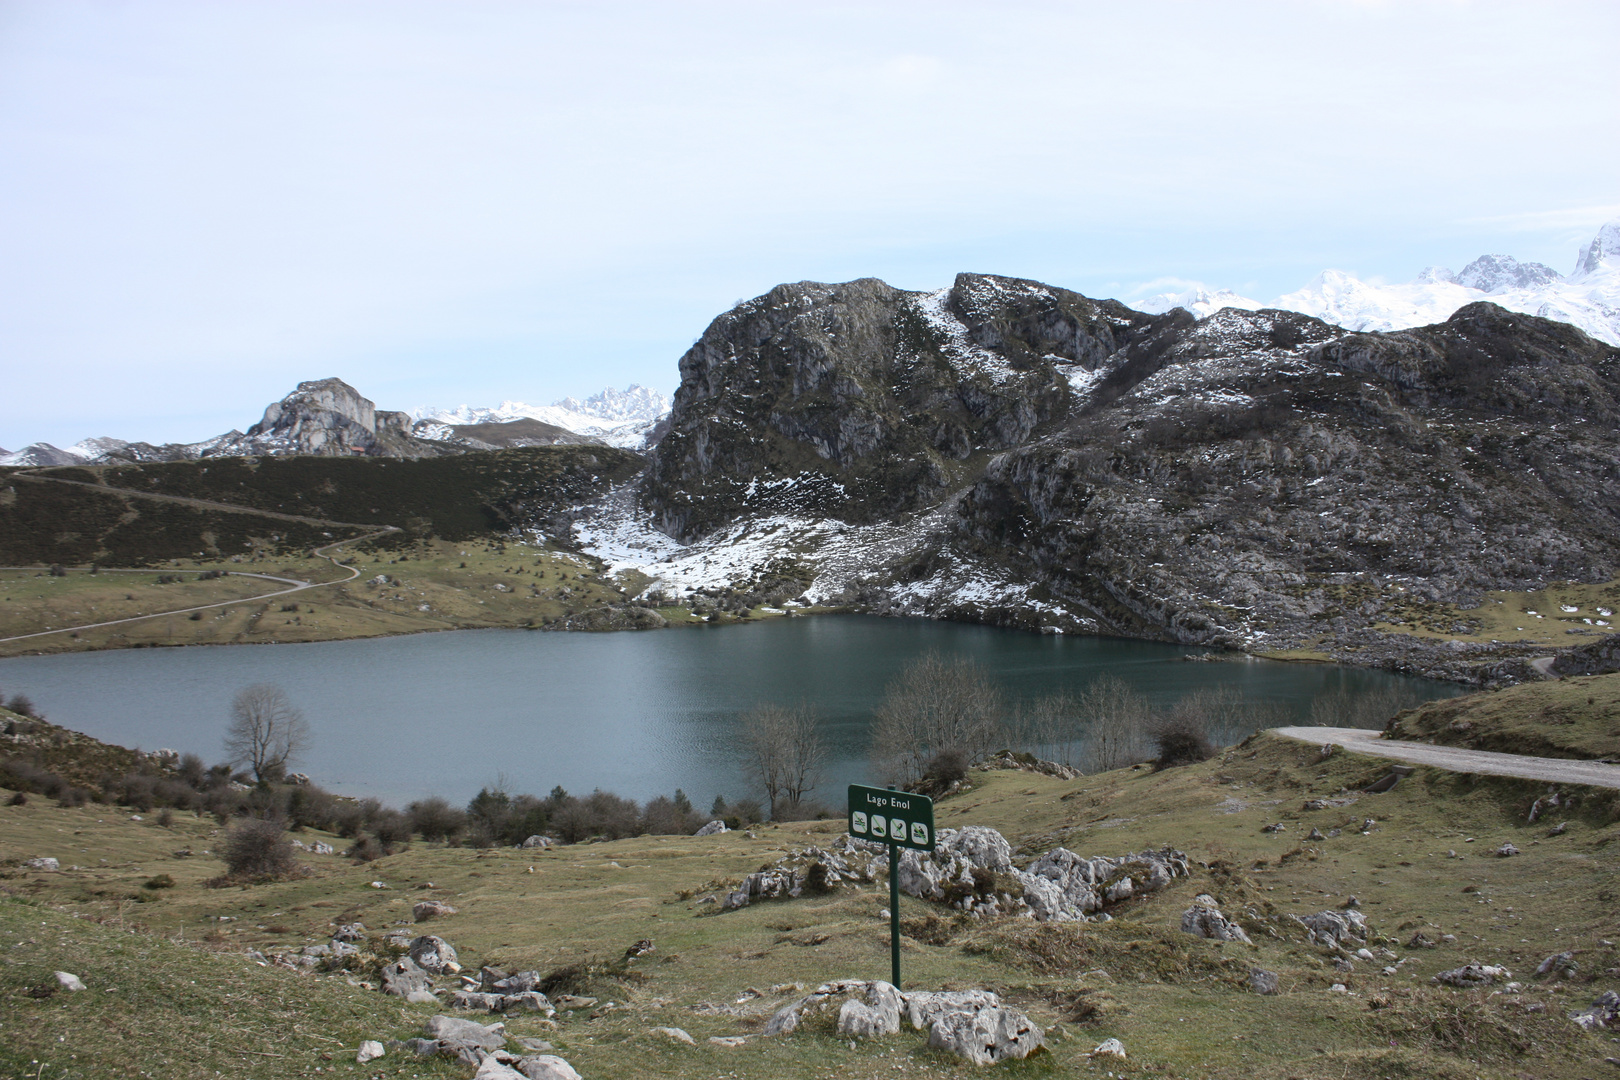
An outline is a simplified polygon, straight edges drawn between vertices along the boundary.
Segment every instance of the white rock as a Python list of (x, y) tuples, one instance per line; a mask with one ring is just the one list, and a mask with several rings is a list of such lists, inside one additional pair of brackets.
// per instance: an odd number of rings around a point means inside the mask
[(530, 1080), (581, 1080), (580, 1074), (564, 1059), (556, 1055), (543, 1054), (523, 1057), (517, 1067), (519, 1075)]
[(970, 1013), (964, 1012), (948, 1013), (934, 1023), (929, 1031), (929, 1046), (952, 1052), (977, 1064), (991, 1064), (1011, 1058), (1023, 1058), (1042, 1045), (1042, 1031), (1021, 1012), (1005, 1007), (992, 1007)]
[(70, 992), (86, 990), (86, 986), (77, 975), (63, 971), (53, 973), (57, 982), (62, 989)]
[(1112, 1057), (1124, 1060), (1127, 1056), (1126, 1050), (1122, 1042), (1116, 1038), (1109, 1038), (1094, 1048), (1089, 1056), (1096, 1057)]
[(683, 1029), (672, 1027), (654, 1027), (652, 1031), (674, 1041), (689, 1045), (695, 1045), (695, 1041), (691, 1035)]
[(864, 1003), (853, 998), (844, 1002), (838, 1015), (837, 1032), (841, 1037), (869, 1038), (895, 1034), (900, 1026), (901, 995), (891, 983), (875, 981), (869, 985)]
[(374, 1040), (366, 1040), (361, 1042), (357, 1052), (356, 1062), (362, 1064), (384, 1056), (386, 1052), (382, 1043)]
[(697, 836), (706, 836), (724, 833), (729, 831), (724, 822), (719, 820), (715, 820), (709, 822), (700, 828), (694, 835)]
[(60, 867), (59, 860), (53, 857), (40, 857), (27, 860), (23, 864), (25, 868), (42, 871), (58, 871)]

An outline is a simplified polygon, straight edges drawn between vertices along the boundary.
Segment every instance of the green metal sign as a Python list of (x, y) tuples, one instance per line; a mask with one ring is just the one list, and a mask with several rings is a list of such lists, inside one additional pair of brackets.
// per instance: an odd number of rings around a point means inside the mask
[(922, 851), (933, 851), (936, 847), (933, 802), (929, 797), (896, 790), (850, 785), (848, 797), (850, 835), (858, 839)]
[(899, 851), (901, 847), (932, 853), (936, 846), (932, 798), (897, 790), (851, 785), (848, 790), (849, 834), (855, 838), (885, 844), (888, 848), (891, 937), (891, 982), (898, 990), (901, 986), (900, 932), (898, 873)]

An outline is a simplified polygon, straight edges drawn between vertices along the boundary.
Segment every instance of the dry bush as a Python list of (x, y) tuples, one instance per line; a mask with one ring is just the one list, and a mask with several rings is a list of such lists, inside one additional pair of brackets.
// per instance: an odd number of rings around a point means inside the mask
[(270, 819), (247, 819), (232, 828), (221, 847), (221, 856), (226, 864), (228, 878), (279, 878), (293, 873), (296, 868), (293, 849), (286, 837), (284, 822)]

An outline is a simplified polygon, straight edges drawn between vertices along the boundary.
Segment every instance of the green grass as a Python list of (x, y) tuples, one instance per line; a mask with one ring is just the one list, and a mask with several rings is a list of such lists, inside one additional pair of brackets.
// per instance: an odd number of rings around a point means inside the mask
[[(1195, 876), (1121, 909), (1115, 922), (1062, 927), (968, 921), (903, 943), (908, 987), (992, 987), (1058, 1033), (1049, 1055), (1007, 1072), (1102, 1076), (1083, 1055), (1106, 1036), (1126, 1042), (1132, 1076), (1277, 1078), (1415, 1076), (1517, 1078), (1532, 1057), (1536, 1076), (1597, 1076), (1611, 1048), (1562, 1016), (1620, 980), (1611, 911), (1620, 886), (1612, 854), (1620, 833), (1613, 800), (1588, 792), (1557, 838), (1523, 820), (1541, 785), (1420, 769), (1390, 792), (1327, 811), (1303, 811), (1303, 800), (1353, 792), (1386, 772), (1388, 763), (1262, 735), (1206, 764), (1160, 773), (1131, 769), (1066, 781), (1018, 772), (975, 773), (976, 787), (938, 804), (939, 825), (984, 824), (1001, 829), (1025, 856), (1062, 844), (1083, 854), (1117, 854), (1170, 843), (1195, 859)], [(92, 972), (117, 942), (174, 957), (173, 979), (191, 962), (234, 965), (244, 994), (229, 1022), (286, 1030), (285, 1010), (306, 1007), (324, 1019), (306, 1031), (351, 1041), (370, 1023), (402, 1035), (431, 1010), (408, 1010), (333, 977), (296, 978), (199, 951), (283, 947), (323, 940), (336, 923), (360, 919), (376, 932), (409, 918), (409, 905), (425, 896), (451, 901), (461, 913), (431, 924), (471, 962), (543, 970), (597, 960), (587, 990), (623, 1009), (565, 1014), (549, 1037), (586, 1077), (972, 1076), (980, 1072), (935, 1054), (915, 1032), (852, 1047), (821, 1031), (723, 1049), (706, 1038), (751, 1033), (794, 991), (776, 986), (887, 974), (886, 888), (880, 885), (713, 915), (702, 899), (792, 847), (835, 840), (839, 823), (795, 823), (710, 838), (644, 837), (544, 852), (463, 849), (423, 843), (367, 865), (307, 855), (313, 876), (243, 889), (205, 889), (221, 865), (209, 854), (221, 835), (212, 821), (181, 813), (169, 829), (106, 806), (62, 809), (37, 799), (0, 811), (0, 885), (10, 896), (88, 916), (54, 923), (48, 944)], [(185, 1014), (145, 1011), (129, 1037), (40, 1009), (22, 1042), (31, 1061), (61, 1033), (87, 1051), (134, 1059), (155, 1075), (189, 1075), (172, 1059), (195, 1052), (198, 1076), (220, 1065), (196, 1040)], [(1411, 960), (1386, 977), (1381, 960), (1343, 976), (1282, 917), (1336, 907), (1354, 893), (1384, 946)], [(1212, 892), (1250, 931), (1255, 947), (1200, 941), (1178, 932), (1180, 914), (1197, 892)], [(1517, 996), (1432, 988), (1430, 975), (1470, 960), (1506, 964), (1528, 988)], [(1528, 977), (1545, 954), (1575, 950), (1581, 973), (1572, 984), (1543, 985)], [(1251, 964), (1279, 971), (1285, 992), (1265, 999), (1241, 989)], [(8, 998), (56, 962), (55, 953), (5, 977)], [(19, 869), (19, 860), (48, 853), (77, 868), (44, 875)], [(700, 1042), (685, 1048), (649, 1034), (652, 1026), (682, 1026)], [(901, 915), (917, 924), (943, 909), (906, 898)], [(1415, 931), (1457, 939), (1432, 950), (1404, 947)], [(646, 937), (656, 952), (624, 965), (624, 948)], [(116, 937), (90, 920), (111, 920), (142, 931)], [(175, 878), (173, 889), (141, 889), (158, 872)], [(1525, 854), (1503, 860), (1490, 853), (1509, 839)], [(693, 1011), (703, 1002), (735, 1007), (739, 1016)], [(285, 986), (308, 987), (308, 1002), (277, 996)], [(1311, 827), (1340, 835), (1306, 842)]]
[(1392, 731), (1395, 737), (1475, 749), (1561, 758), (1594, 759), (1620, 756), (1620, 673), (1520, 685), (1498, 691), (1431, 702), (1396, 716)]

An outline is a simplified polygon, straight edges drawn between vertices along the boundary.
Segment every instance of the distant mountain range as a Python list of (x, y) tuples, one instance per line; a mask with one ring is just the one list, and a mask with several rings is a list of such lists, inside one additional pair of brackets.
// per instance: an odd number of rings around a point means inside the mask
[(88, 438), (65, 449), (39, 442), (15, 452), (0, 451), (0, 466), (44, 467), (83, 464), (192, 460), (209, 457), (246, 457), (295, 455), (424, 457), (475, 449), (568, 444), (599, 444), (642, 450), (661, 418), (669, 412), (669, 397), (636, 384), (623, 391), (610, 388), (583, 401), (567, 397), (547, 407), (508, 401), (495, 408), (420, 409), (412, 413), (376, 409), (374, 403), (338, 378), (301, 382), (293, 392), (267, 408), (262, 419), (245, 433), (235, 430), (197, 443), (157, 445), (108, 437)]
[(1195, 283), (1186, 290), (1158, 294), (1127, 305), (1143, 312), (1160, 315), (1180, 306), (1201, 319), (1227, 307), (1245, 310), (1279, 309), (1307, 314), (1352, 331), (1392, 331), (1443, 322), (1464, 305), (1485, 299), (1510, 310), (1568, 323), (1607, 343), (1620, 345), (1620, 223), (1607, 223), (1578, 255), (1574, 269), (1567, 278), (1542, 263), (1521, 262), (1507, 255), (1482, 255), (1458, 273), (1442, 267), (1429, 267), (1407, 284), (1384, 284), (1364, 281), (1338, 270), (1325, 270), (1303, 288), (1266, 303), (1223, 289), (1214, 289)]

